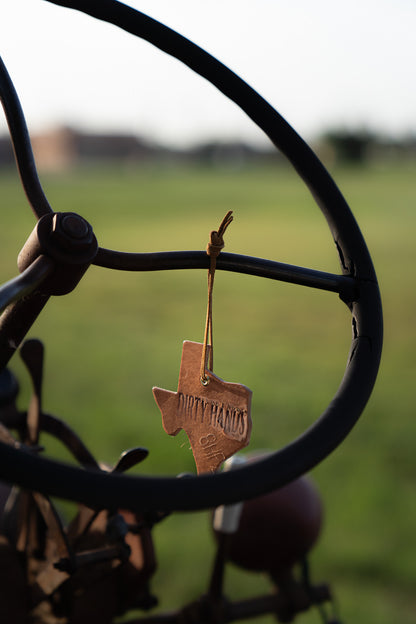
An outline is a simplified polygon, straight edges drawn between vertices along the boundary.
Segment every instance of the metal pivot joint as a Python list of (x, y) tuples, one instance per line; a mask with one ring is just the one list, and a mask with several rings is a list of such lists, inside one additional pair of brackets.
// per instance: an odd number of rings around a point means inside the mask
[(18, 268), (21, 273), (30, 266), (39, 256), (44, 255), (52, 258), (55, 263), (55, 270), (42, 284), (38, 289), (46, 295), (62, 295), (67, 294), (75, 288), (97, 254), (98, 244), (91, 226), (83, 217), (71, 212), (64, 213), (51, 213), (43, 216), (36, 225), (18, 256)]

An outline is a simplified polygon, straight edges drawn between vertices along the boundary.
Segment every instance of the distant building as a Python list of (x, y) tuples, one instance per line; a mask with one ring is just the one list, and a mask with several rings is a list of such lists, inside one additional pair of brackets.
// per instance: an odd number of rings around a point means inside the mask
[(45, 171), (58, 172), (66, 170), (73, 166), (77, 159), (76, 137), (76, 133), (68, 128), (59, 128), (37, 135), (31, 136), (32, 147), (36, 164), (39, 171)]
[(90, 162), (141, 160), (154, 156), (155, 148), (141, 139), (132, 135), (114, 134), (87, 134), (68, 128), (62, 127), (32, 137), (32, 146), (36, 163), (39, 170), (57, 172), (66, 170), (79, 163)]
[(199, 144), (186, 151), (183, 156), (189, 162), (198, 163), (205, 166), (217, 166), (238, 169), (248, 165), (257, 164), (265, 165), (270, 164), (275, 164), (281, 161), (282, 157), (281, 153), (272, 146), (265, 148), (258, 147), (242, 141), (233, 141), (211, 141)]
[[(86, 133), (66, 127), (60, 127), (42, 133), (31, 135), (31, 143), (37, 169), (41, 172), (62, 172), (84, 164), (155, 162), (194, 164), (206, 166), (217, 166), (240, 167), (253, 163), (266, 164), (281, 159), (280, 153), (273, 148), (261, 149), (247, 143), (236, 141), (209, 141), (186, 148), (172, 148), (155, 144), (133, 135), (116, 133), (100, 134)], [(0, 138), (0, 166), (9, 165), (15, 162), (9, 138)]]

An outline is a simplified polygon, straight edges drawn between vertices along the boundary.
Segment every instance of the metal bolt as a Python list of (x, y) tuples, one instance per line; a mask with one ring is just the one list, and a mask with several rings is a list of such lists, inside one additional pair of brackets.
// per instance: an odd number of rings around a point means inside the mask
[(74, 248), (83, 249), (88, 247), (93, 242), (93, 233), (90, 224), (82, 217), (73, 213), (54, 213), (52, 223), (52, 235), (54, 240), (68, 250)]
[(63, 216), (61, 223), (62, 230), (69, 236), (76, 239), (81, 239), (86, 237), (89, 233), (89, 227), (87, 222), (81, 217), (77, 215), (73, 214), (68, 214)]

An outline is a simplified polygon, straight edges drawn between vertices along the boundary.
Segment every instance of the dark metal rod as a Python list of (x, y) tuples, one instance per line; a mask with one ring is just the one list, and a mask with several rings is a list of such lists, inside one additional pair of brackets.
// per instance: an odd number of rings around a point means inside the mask
[(48, 301), (49, 296), (36, 291), (21, 299), (15, 301), (6, 308), (0, 318), (0, 371), (4, 368), (17, 350), (29, 330)]
[(7, 282), (0, 287), (0, 314), (9, 305), (15, 301), (26, 296), (35, 290), (39, 284), (43, 282), (46, 277), (51, 274), (54, 268), (55, 264), (52, 259), (45, 256), (39, 256), (29, 267), (18, 276)]
[[(222, 252), (217, 260), (217, 268), (224, 270), (268, 278), (329, 291), (339, 293), (344, 301), (353, 301), (357, 296), (357, 289), (356, 280), (349, 276), (339, 275), (244, 255)], [(93, 262), (96, 266), (129, 271), (150, 271), (184, 269), (207, 269), (209, 265), (209, 258), (205, 251), (180, 251), (153, 253), (126, 253), (100, 248)]]
[(33, 212), (38, 219), (42, 216), (53, 211), (45, 195), (40, 183), (37, 173), (29, 135), (24, 116), (17, 94), (3, 61), (0, 56), (0, 97), (10, 131), (17, 164), (22, 183)]
[[(100, 470), (100, 466), (90, 451), (79, 437), (69, 426), (66, 422), (50, 414), (42, 412), (40, 415), (40, 432), (48, 434), (58, 439), (81, 465)], [(27, 416), (26, 412), (14, 410), (5, 410), (0, 415), (0, 423), (9, 429), (15, 429), (22, 433), (25, 429)]]

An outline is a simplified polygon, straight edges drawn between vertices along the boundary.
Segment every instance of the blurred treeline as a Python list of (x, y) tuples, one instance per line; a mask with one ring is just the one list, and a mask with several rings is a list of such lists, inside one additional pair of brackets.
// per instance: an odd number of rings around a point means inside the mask
[[(64, 171), (84, 164), (154, 162), (195, 163), (203, 165), (230, 165), (234, 166), (257, 163), (277, 162), (284, 157), (272, 145), (258, 146), (240, 140), (228, 141), (212, 139), (186, 147), (175, 147), (164, 145), (142, 137), (126, 134), (109, 133), (99, 134), (87, 133), (68, 127), (59, 127), (31, 137), (32, 145), (37, 166), (42, 171)], [(348, 129), (340, 127), (324, 131), (315, 139), (310, 141), (312, 147), (327, 164), (342, 164), (362, 165), (368, 162), (381, 161), (385, 162), (402, 160), (409, 161), (416, 160), (416, 133), (399, 136), (391, 136), (363, 129)], [(8, 167), (14, 163), (13, 152), (9, 136), (0, 136), (0, 168)]]

